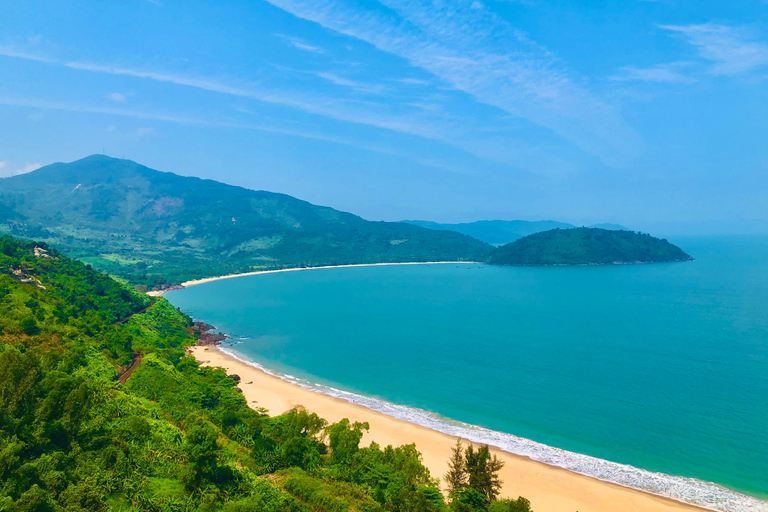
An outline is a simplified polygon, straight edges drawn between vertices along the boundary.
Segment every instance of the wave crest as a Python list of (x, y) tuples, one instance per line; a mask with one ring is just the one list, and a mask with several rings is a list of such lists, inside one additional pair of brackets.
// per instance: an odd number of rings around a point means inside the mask
[(219, 347), (222, 352), (268, 374), (315, 392), (321, 393), (353, 403), (384, 414), (450, 435), (495, 447), (515, 455), (527, 457), (535, 461), (562, 468), (572, 472), (708, 509), (723, 512), (768, 512), (768, 502), (733, 491), (717, 484), (686, 477), (676, 476), (644, 470), (633, 466), (614, 462), (549, 446), (532, 440), (441, 417), (431, 412), (395, 404), (379, 399), (313, 383), (293, 376), (273, 371), (230, 350)]

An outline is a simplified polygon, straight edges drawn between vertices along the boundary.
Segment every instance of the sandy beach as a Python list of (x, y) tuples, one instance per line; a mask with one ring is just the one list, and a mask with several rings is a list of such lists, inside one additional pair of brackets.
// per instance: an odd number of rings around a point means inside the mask
[[(435, 261), (431, 262), (403, 262), (381, 263), (371, 263), (339, 265), (312, 267), (300, 267), (271, 270), (256, 271), (244, 273), (216, 276), (183, 282), (177, 288), (184, 288), (220, 280), (247, 276), (276, 273), (328, 269), (379, 266), (412, 265), (451, 264), (476, 264), (479, 262), (457, 261)], [(155, 297), (162, 296), (164, 292), (169, 290), (157, 290), (147, 292), (147, 295)]]
[[(362, 444), (367, 446), (372, 440), (383, 446), (415, 443), (432, 475), (439, 477), (445, 473), (451, 448), (455, 443), (455, 437), (398, 419), (386, 415), (346, 401), (306, 389), (271, 375), (228, 355), (214, 346), (191, 348), (191, 353), (204, 365), (224, 368), (228, 374), (234, 373), (242, 377), (239, 386), (250, 406), (266, 408), (271, 415), (278, 415), (296, 407), (304, 407), (331, 422), (337, 422), (343, 418), (370, 423), (370, 431), (364, 436)], [(648, 512), (699, 511), (703, 509), (614, 484), (605, 482), (494, 449), (494, 453), (506, 463), (500, 475), (504, 483), (502, 496), (516, 498), (522, 495), (531, 501), (533, 509), (537, 512)]]

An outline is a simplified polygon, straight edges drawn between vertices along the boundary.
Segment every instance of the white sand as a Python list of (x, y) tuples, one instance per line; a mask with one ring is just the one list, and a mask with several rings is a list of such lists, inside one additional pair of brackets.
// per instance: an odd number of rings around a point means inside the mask
[[(185, 288), (210, 282), (226, 279), (255, 275), (275, 273), (301, 271), (340, 268), (379, 266), (410, 265), (449, 264), (478, 264), (478, 262), (456, 261), (437, 261), (433, 262), (411, 262), (389, 263), (352, 264), (344, 265), (327, 266), (311, 267), (301, 267), (273, 270), (255, 271), (251, 272), (210, 277), (188, 281), (181, 283), (180, 287)], [(150, 291), (146, 293), (151, 296), (161, 296), (166, 290), (159, 291)]]
[[(204, 365), (222, 367), (230, 374), (234, 373), (242, 377), (239, 386), (250, 406), (267, 408), (272, 415), (281, 414), (295, 407), (303, 407), (333, 423), (345, 418), (370, 423), (370, 430), (363, 438), (364, 446), (374, 440), (382, 446), (415, 443), (432, 475), (440, 478), (447, 470), (447, 460), (456, 439), (451, 436), (389, 416), (343, 400), (309, 390), (266, 373), (224, 353), (217, 347), (191, 347), (192, 354)], [(665, 512), (702, 511), (703, 509), (574, 473), (493, 448), (494, 453), (506, 463), (500, 475), (503, 482), (503, 496), (515, 498), (521, 495), (529, 499), (535, 512)]]

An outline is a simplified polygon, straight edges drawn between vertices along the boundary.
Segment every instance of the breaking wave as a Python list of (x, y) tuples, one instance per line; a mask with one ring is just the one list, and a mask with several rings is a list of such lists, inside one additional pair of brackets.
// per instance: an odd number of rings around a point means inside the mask
[(482, 444), (493, 446), (510, 453), (587, 476), (716, 511), (727, 512), (768, 512), (768, 502), (733, 491), (717, 484), (686, 477), (668, 475), (560, 449), (513, 435), (445, 418), (427, 411), (395, 404), (376, 398), (366, 396), (307, 381), (294, 376), (273, 371), (234, 352), (220, 347), (221, 351), (266, 373), (310, 390), (348, 401), (387, 415), (447, 434)]

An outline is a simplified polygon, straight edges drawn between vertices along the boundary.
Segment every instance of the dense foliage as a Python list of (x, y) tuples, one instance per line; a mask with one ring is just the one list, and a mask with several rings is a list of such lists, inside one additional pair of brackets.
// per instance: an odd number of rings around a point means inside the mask
[(491, 455), (489, 447), (485, 445), (476, 449), (471, 444), (465, 448), (458, 439), (449, 460), (449, 470), (443, 478), (451, 500), (451, 512), (472, 512), (485, 509), (489, 512), (531, 512), (530, 503), (526, 498), (520, 497), (516, 500), (506, 499), (498, 500), (502, 483), (499, 476), (499, 472), (505, 464), (494, 455)]
[(659, 239), (646, 234), (629, 231), (610, 230), (595, 228), (576, 228), (572, 229), (557, 229), (533, 234), (496, 249), (488, 259), (488, 263), (503, 265), (553, 265), (598, 264), (682, 261), (693, 259), (678, 247), (663, 239)]
[(311, 204), (286, 195), (246, 189), (217, 182), (156, 171), (129, 161), (95, 155), (73, 163), (50, 165), (28, 174), (0, 180), (0, 233), (46, 241), (110, 274), (122, 277), (134, 284), (157, 288), (195, 278), (265, 269), (357, 263), (464, 260), (478, 261), (486, 257), (492, 247), (459, 233), (434, 231), (403, 223), (371, 222), (351, 214)]
[[(299, 409), (274, 418), (248, 407), (232, 380), (221, 369), (201, 368), (184, 350), (195, 341), (190, 319), (161, 298), (154, 302), (80, 263), (38, 244), (0, 236), (0, 511), (222, 511), (309, 512), (460, 511), (497, 512), (525, 510), (506, 506), (518, 502), (488, 500), (488, 494), (468, 495), (446, 504), (436, 481), (424, 466), (414, 445), (398, 447), (358, 446), (368, 424), (343, 422), (331, 425), (314, 414)], [(489, 481), (475, 478), (475, 488), (486, 489)], [(476, 468), (486, 459), (475, 456)]]

